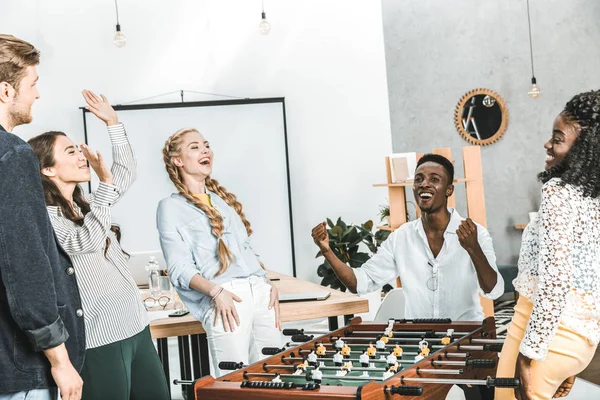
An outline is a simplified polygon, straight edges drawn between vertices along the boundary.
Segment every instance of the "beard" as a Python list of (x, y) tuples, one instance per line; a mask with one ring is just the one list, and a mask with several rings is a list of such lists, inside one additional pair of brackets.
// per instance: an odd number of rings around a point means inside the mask
[(9, 118), (13, 127), (25, 124), (32, 123), (31, 106), (27, 106), (20, 100), (19, 96), (17, 96), (13, 105), (9, 111)]

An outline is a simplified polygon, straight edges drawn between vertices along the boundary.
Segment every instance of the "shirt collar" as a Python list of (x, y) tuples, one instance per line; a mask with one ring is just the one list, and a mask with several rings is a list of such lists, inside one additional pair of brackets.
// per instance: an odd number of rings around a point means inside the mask
[[(450, 212), (450, 220), (447, 226), (444, 234), (450, 233), (451, 234), (456, 234), (456, 231), (461, 224), (462, 218), (458, 212), (454, 208), (448, 207), (448, 211)], [(426, 237), (424, 229), (423, 222), (420, 217), (417, 224), (416, 223), (416, 228), (419, 234), (426, 240)]]
[(0, 126), (0, 131), (2, 131), (7, 132), (5, 128), (1, 125)]

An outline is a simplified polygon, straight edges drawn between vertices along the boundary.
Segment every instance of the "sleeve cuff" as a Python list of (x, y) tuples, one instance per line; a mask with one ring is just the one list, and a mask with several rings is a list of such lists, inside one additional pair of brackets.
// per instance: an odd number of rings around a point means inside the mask
[(94, 194), (94, 204), (100, 206), (109, 207), (118, 199), (119, 195), (118, 189), (115, 185), (106, 183), (101, 181), (99, 185)]
[(357, 268), (353, 269), (357, 283), (356, 289), (358, 295), (363, 295), (367, 293), (368, 293), (368, 279), (369, 279), (364, 271), (360, 268)]
[(182, 272), (178, 278), (177, 277), (176, 283), (179, 287), (188, 290), (190, 290), (190, 283), (192, 279), (199, 272), (196, 270), (191, 270), (187, 271), (187, 270)]
[(127, 144), (129, 143), (123, 123), (116, 124), (118, 125), (107, 126), (108, 131), (110, 140), (112, 145), (115, 146)]
[(61, 318), (57, 316), (57, 319), (50, 325), (37, 329), (24, 331), (25, 332), (33, 346), (34, 351), (41, 351), (58, 346), (66, 342), (69, 337), (68, 333)]
[(497, 282), (494, 288), (489, 293), (485, 293), (480, 286), (480, 293), (484, 298), (492, 300), (495, 300), (504, 294), (504, 281), (501, 275), (498, 271), (496, 271), (497, 277)]

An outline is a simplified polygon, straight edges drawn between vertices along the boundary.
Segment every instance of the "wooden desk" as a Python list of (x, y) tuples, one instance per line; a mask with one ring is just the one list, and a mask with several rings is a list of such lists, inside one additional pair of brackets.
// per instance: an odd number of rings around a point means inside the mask
[[(268, 270), (268, 279), (274, 279), (273, 283), (282, 294), (327, 291), (331, 292), (330, 298), (322, 301), (309, 301), (289, 302), (280, 304), (280, 315), (282, 322), (286, 322), (320, 318), (329, 318), (329, 330), (339, 329), (337, 317), (343, 315), (346, 322), (352, 318), (354, 314), (368, 312), (368, 301), (355, 295), (328, 288), (306, 281)], [(209, 374), (208, 347), (205, 332), (200, 322), (189, 314), (183, 317), (168, 317), (151, 321), (150, 330), (152, 337), (157, 340), (158, 351), (167, 380), (170, 384), (167, 337), (177, 337), (180, 360), (181, 380), (195, 379)], [(190, 358), (190, 341), (191, 345), (191, 361)], [(173, 308), (168, 305), (166, 309)]]

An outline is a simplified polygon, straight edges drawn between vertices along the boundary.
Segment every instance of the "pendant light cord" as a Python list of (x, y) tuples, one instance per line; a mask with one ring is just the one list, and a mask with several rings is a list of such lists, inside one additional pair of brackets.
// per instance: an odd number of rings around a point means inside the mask
[(531, 22), (530, 19), (530, 11), (529, 0), (527, 0), (527, 10), (528, 22), (529, 34), (530, 54), (531, 60), (532, 78), (535, 78), (534, 69), (533, 53), (532, 46)]
[(117, 25), (119, 25), (119, 17), (118, 4), (117, 0), (115, 0), (116, 15), (117, 19)]

